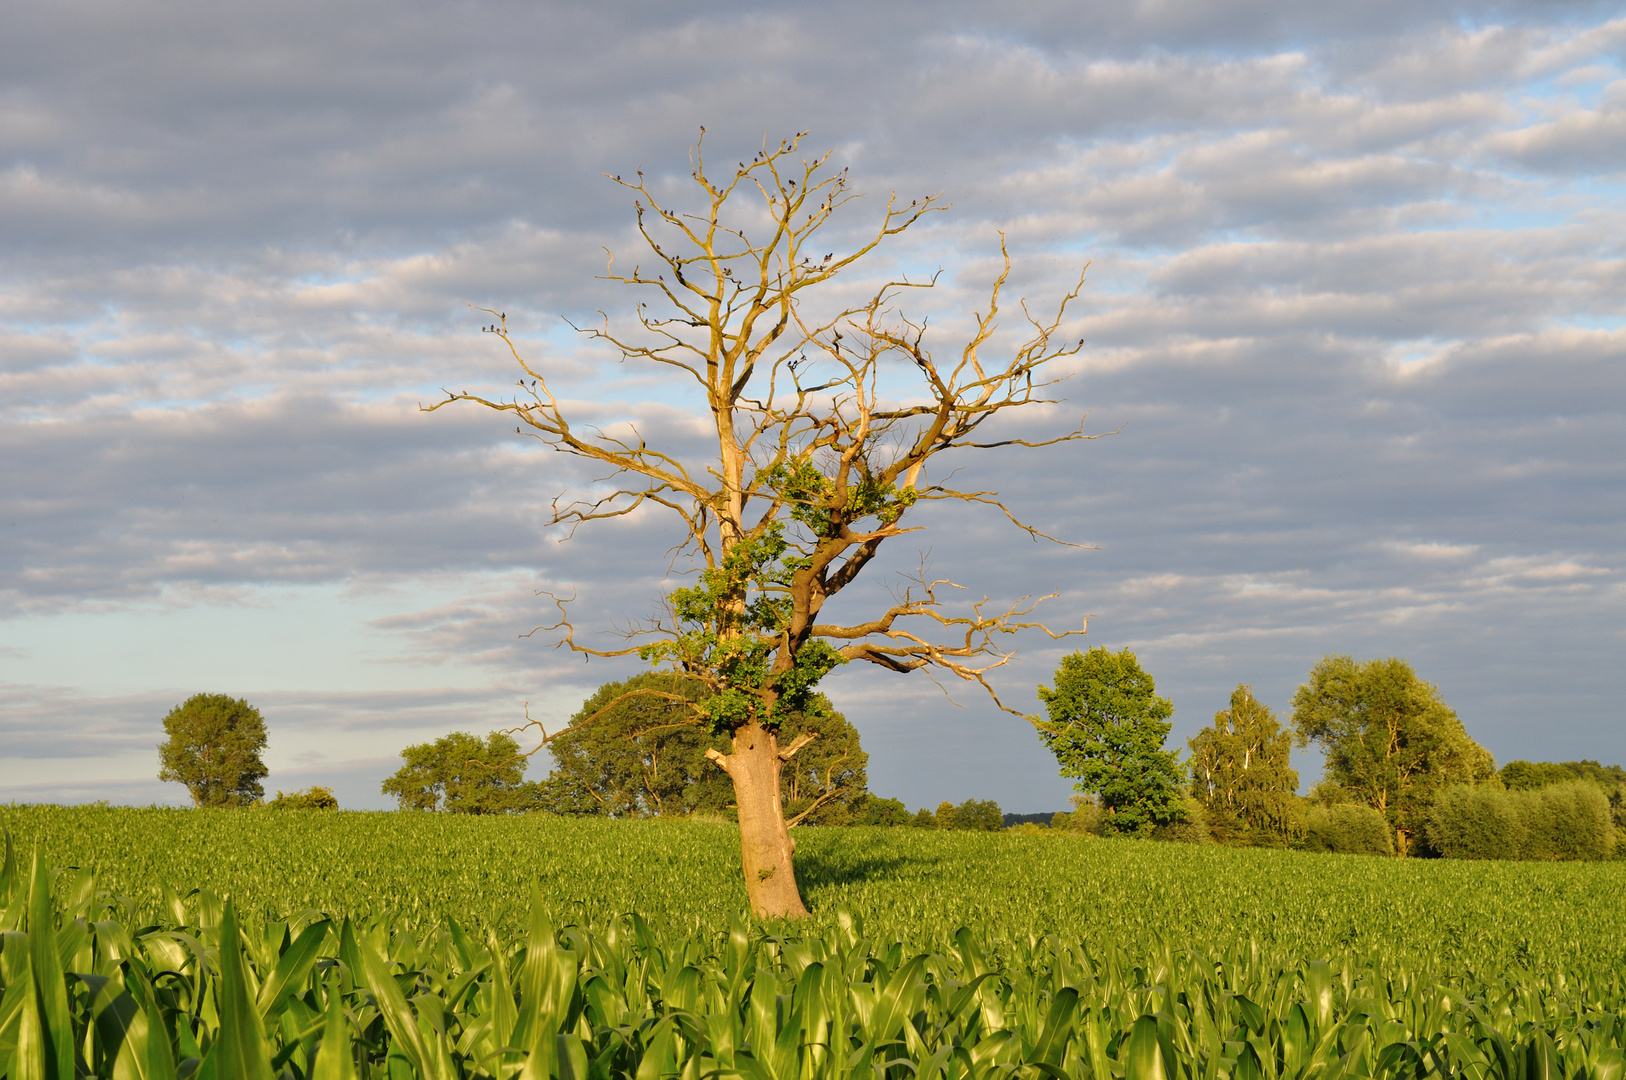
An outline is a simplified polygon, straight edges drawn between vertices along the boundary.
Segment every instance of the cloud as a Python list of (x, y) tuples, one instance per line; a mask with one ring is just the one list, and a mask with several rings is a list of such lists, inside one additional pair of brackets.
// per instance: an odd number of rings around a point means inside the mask
[(1496, 135), (1487, 140), (1488, 148), (1537, 171), (1568, 175), (1579, 173), (1619, 173), (1626, 166), (1626, 102), (1616, 102), (1604, 108), (1572, 111), (1555, 120)]
[[(391, 756), (350, 731), (405, 737), (511, 717), (528, 702), (557, 722), (598, 682), (635, 666), (578, 662), (520, 634), (553, 618), (542, 590), (575, 596), (580, 627), (606, 644), (668, 591), (673, 523), (645, 513), (560, 542), (545, 524), (553, 498), (603, 490), (597, 471), (514, 436), (505, 418), (471, 407), (419, 413), (444, 388), (504, 395), (520, 373), (468, 302), (498, 309), (582, 427), (639, 433), (698, 462), (705, 448), (693, 390), (573, 334), (604, 311), (624, 327), (634, 298), (600, 275), (639, 258), (630, 194), (601, 176), (643, 169), (660, 199), (696, 206), (688, 153), (702, 123), (714, 175), (779, 134), (808, 129), (866, 194), (830, 232), (832, 248), (857, 244), (890, 193), (942, 192), (954, 205), (877, 255), (874, 274), (945, 272), (936, 290), (906, 298), (941, 355), (953, 354), (998, 270), (1001, 230), (1016, 259), (1011, 286), (1043, 308), (1092, 260), (1087, 286), (1062, 330), (1087, 342), (1041, 426), (1122, 432), (1089, 444), (962, 464), (965, 485), (996, 488), (1035, 525), (1100, 551), (1033, 546), (1000, 519), (921, 513), (928, 532), (882, 556), (878, 579), (931, 564), (996, 599), (1054, 591), (1058, 626), (1092, 615), (1090, 643), (1133, 644), (1176, 701), (1181, 738), (1243, 680), (1279, 705), (1323, 652), (1411, 656), (1499, 754), (1626, 758), (1616, 720), (1623, 484), (1619, 51), (1626, 27), (1606, 5), (1387, 3), (1350, 8), (1262, 3), (1034, 4), (992, 15), (984, 5), (559, 5), (218, 7), (77, 2), (20, 9), (0, 47), (0, 535), (0, 679), (13, 689), (4, 730), (59, 779), (11, 773), (4, 790), (80, 798), (71, 761), (90, 761), (131, 798), (153, 798), (141, 743), (164, 697), (217, 670), (276, 705), (309, 758), (278, 765), (294, 776), (361, 776)], [(877, 788), (923, 805), (977, 794), (1038, 811), (1065, 801), (1026, 733), (973, 695), (954, 708), (923, 683), (843, 669), (829, 687), (870, 740)], [(1006, 700), (1027, 702), (1066, 649), (1038, 640), (994, 677)], [(101, 736), (59, 736), (75, 709), (110, 717)], [(270, 658), (257, 667), (213, 643), (229, 629)], [(1538, 745), (1527, 718), (1555, 707), (1563, 730)], [(1565, 690), (1558, 706), (1527, 691), (1526, 670)], [(93, 671), (74, 654), (80, 631), (103, 644)], [(1009, 348), (1019, 324), (1012, 305), (994, 347)], [(841, 600), (859, 612), (874, 583)]]

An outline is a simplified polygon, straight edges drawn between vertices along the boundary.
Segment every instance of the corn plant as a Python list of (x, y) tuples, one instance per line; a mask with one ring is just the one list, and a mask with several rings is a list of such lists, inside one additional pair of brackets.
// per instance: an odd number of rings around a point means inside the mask
[[(736, 912), (712, 927), (655, 926), (636, 913), (555, 921), (560, 905), (537, 883), (524, 894), (525, 922), (507, 933), (451, 917), (335, 914), (309, 909), (286, 920), (243, 897), (156, 885), (145, 903), (103, 887), (95, 871), (17, 856), (8, 836), (0, 886), (0, 1077), (374, 1078), (679, 1078), (930, 1080), (1093, 1078), (1097, 1080), (1337, 1080), (1342, 1077), (1441, 1076), (1622, 1080), (1626, 973), (1619, 954), (1556, 958), (1521, 940), (1501, 962), (1465, 962), (1496, 955), (1488, 938), (1475, 951), (1413, 957), (1381, 940), (1311, 956), (1258, 938), (1194, 940), (1165, 934), (1083, 937), (1033, 927), (1018, 935), (972, 926), (905, 937), (859, 911), (825, 911), (816, 926), (760, 923)], [(1614, 906), (1613, 898), (1568, 896), (1571, 907)]]

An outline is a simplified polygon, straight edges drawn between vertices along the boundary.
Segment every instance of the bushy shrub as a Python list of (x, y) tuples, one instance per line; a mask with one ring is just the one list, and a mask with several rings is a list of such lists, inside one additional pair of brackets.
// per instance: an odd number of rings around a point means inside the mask
[(1200, 800), (1188, 794), (1184, 796), (1175, 818), (1166, 824), (1156, 827), (1152, 832), (1152, 838), (1160, 841), (1197, 844), (1210, 844), (1214, 842), (1203, 804)]
[(1393, 832), (1386, 818), (1380, 813), (1366, 806), (1347, 804), (1313, 805), (1306, 811), (1304, 847), (1308, 850), (1345, 854), (1394, 855)]
[(1054, 815), (1051, 822), (1052, 829), (1095, 835), (1099, 833), (1100, 818), (1099, 807), (1092, 798), (1082, 795), (1074, 795), (1069, 798), (1073, 808), (1070, 813), (1062, 812)]
[(1444, 789), (1438, 796), (1427, 820), (1426, 838), (1436, 853), (1447, 858), (1512, 860), (1522, 858), (1528, 841), (1522, 794), (1491, 785), (1459, 785)]
[(981, 831), (1001, 831), (1004, 827), (1003, 814), (996, 801), (968, 799), (954, 809), (954, 827), (959, 829)]
[(897, 799), (879, 797), (872, 794), (866, 794), (855, 802), (854, 824), (880, 826), (905, 826), (911, 824), (911, 817), (904, 803)]
[(1428, 818), (1428, 840), (1437, 852), (1449, 858), (1557, 860), (1598, 860), (1610, 857), (1615, 847), (1615, 834), (1609, 800), (1594, 783), (1573, 781), (1509, 791), (1489, 785), (1449, 787), (1439, 795)]
[(339, 806), (338, 800), (330, 788), (322, 786), (313, 786), (306, 789), (286, 794), (279, 790), (275, 798), (264, 804), (271, 809), (291, 809), (336, 810)]

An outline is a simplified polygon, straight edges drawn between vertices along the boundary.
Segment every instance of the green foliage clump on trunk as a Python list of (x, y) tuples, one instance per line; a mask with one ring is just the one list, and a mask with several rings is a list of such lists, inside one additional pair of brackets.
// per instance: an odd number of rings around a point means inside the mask
[(1141, 834), (1182, 819), (1182, 771), (1176, 753), (1162, 749), (1172, 725), (1173, 704), (1155, 693), (1155, 683), (1128, 648), (1116, 653), (1097, 647), (1065, 656), (1055, 675), (1053, 688), (1040, 686), (1037, 692), (1046, 709), (1048, 720), (1031, 719), (1045, 745), (1057, 756), (1062, 776), (1077, 778), (1077, 790), (1098, 796), (1103, 828), (1116, 833)]

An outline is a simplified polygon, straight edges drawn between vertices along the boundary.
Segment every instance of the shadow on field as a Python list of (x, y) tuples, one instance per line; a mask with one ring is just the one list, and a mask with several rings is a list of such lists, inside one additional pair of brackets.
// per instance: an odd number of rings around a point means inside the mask
[(898, 854), (876, 855), (856, 855), (844, 852), (806, 851), (797, 853), (795, 860), (796, 879), (803, 889), (815, 889), (822, 886), (850, 885), (874, 880), (921, 876), (924, 871), (941, 863), (941, 858)]

